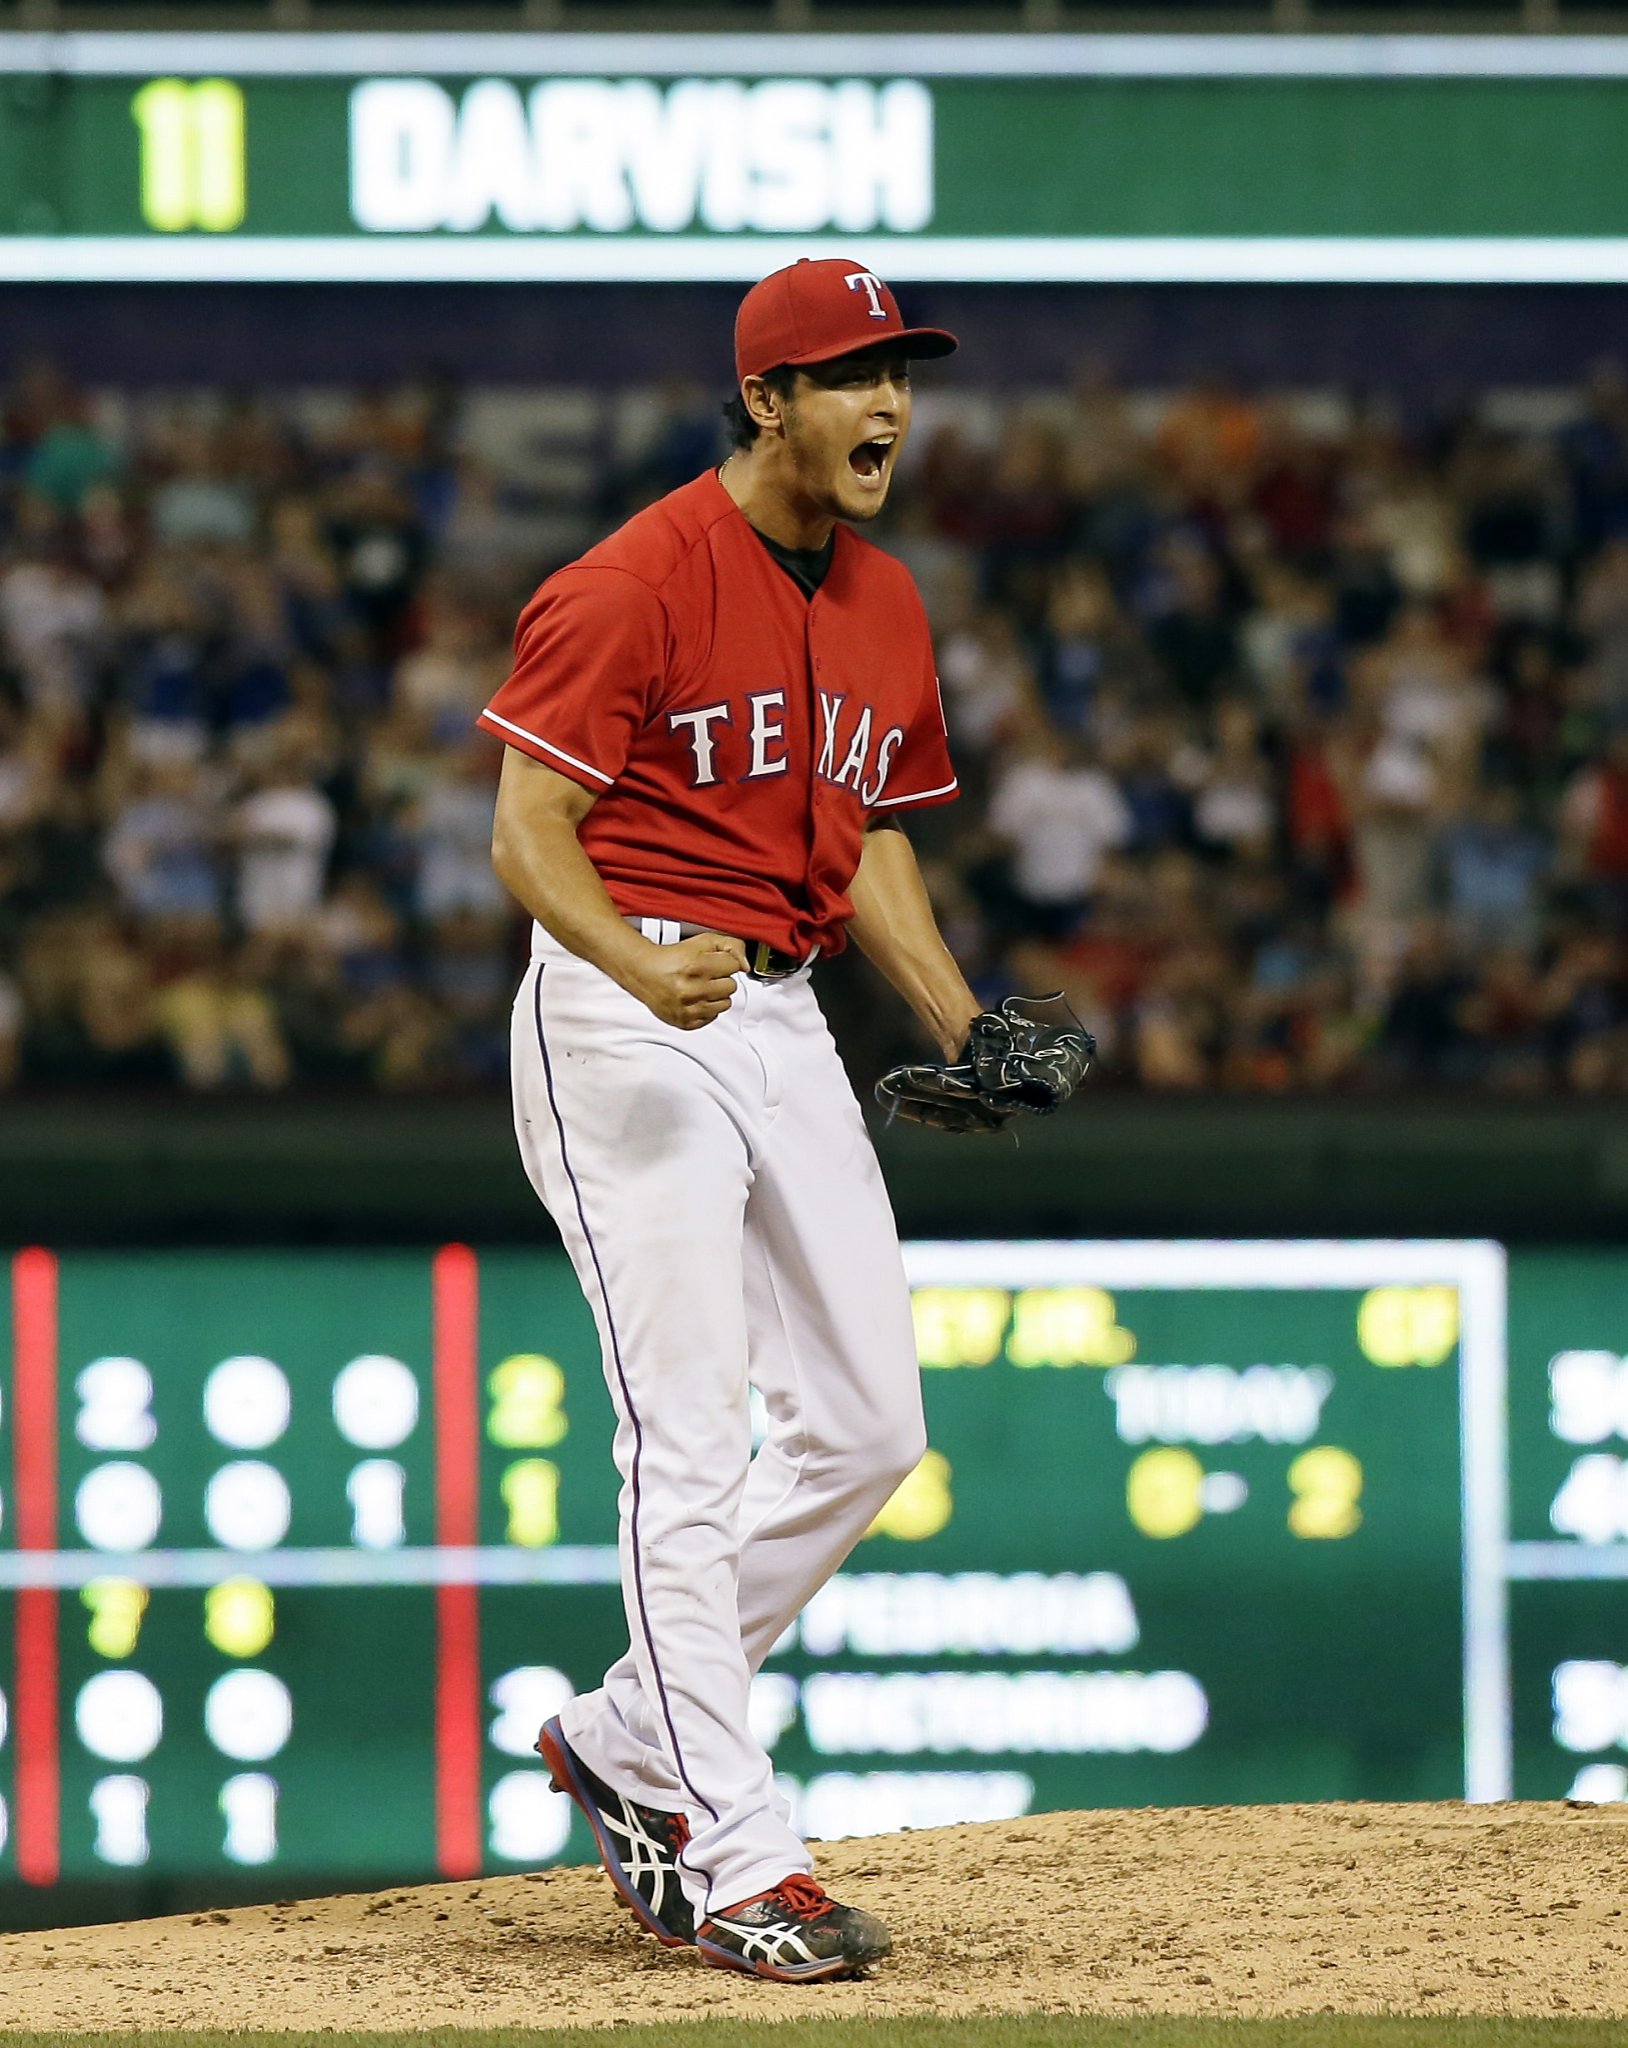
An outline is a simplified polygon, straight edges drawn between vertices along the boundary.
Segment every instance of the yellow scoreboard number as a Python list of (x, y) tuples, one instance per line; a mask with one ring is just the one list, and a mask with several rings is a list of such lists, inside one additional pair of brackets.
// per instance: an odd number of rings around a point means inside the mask
[[(566, 1378), (558, 1362), (544, 1354), (526, 1353), (507, 1357), (488, 1375), (489, 1410), (486, 1428), (489, 1440), (503, 1449), (534, 1451), (555, 1448), (570, 1431), (565, 1408)], [(552, 1459), (527, 1455), (507, 1464), (500, 1480), (500, 1494), (507, 1512), (507, 1541), (526, 1548), (543, 1549), (558, 1541), (560, 1470)]]
[(241, 88), (222, 78), (192, 81), (171, 78), (150, 81), (136, 93), (131, 111), (140, 135), (140, 187), (142, 216), (149, 227), (168, 234), (189, 231), (228, 232), (243, 224), (246, 206), (245, 106)]

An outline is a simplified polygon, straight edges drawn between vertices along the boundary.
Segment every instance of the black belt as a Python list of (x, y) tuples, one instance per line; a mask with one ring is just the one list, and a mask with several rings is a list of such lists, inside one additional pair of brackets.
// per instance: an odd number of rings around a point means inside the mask
[[(813, 957), (812, 953), (802, 956), (777, 949), (763, 940), (738, 939), (746, 954), (746, 975), (755, 980), (769, 982), (787, 978), (801, 971)], [(679, 921), (674, 927), (680, 940), (702, 935), (735, 936), (718, 932), (718, 927)], [(628, 921), (641, 925), (648, 921), (645, 917), (630, 915)]]
[(743, 941), (747, 958), (746, 972), (750, 978), (762, 981), (776, 981), (797, 973), (808, 964), (808, 956), (801, 956), (781, 951), (762, 941)]

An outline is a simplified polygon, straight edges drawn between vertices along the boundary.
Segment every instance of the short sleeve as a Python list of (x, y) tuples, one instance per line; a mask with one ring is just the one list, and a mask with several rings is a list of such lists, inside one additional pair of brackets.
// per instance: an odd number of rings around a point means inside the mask
[(958, 794), (958, 782), (950, 760), (941, 691), (931, 644), (923, 618), (922, 679), (915, 712), (890, 761), (883, 789), (868, 807), (873, 811), (925, 807), (950, 801)]
[(548, 579), (523, 612), (516, 631), (514, 668), (476, 721), (481, 728), (597, 793), (609, 788), (621, 772), (666, 663), (666, 619), (660, 599), (637, 578), (617, 569), (571, 567)]

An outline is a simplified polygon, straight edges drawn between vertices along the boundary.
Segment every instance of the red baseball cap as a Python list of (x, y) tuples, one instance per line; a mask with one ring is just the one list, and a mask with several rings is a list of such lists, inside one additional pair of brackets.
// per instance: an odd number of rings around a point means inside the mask
[(958, 348), (956, 337), (941, 328), (906, 327), (890, 288), (863, 265), (843, 258), (803, 259), (760, 280), (743, 298), (734, 324), (737, 379), (763, 374), (781, 365), (805, 365), (828, 361), (883, 342), (905, 343), (907, 355), (919, 358), (943, 357)]

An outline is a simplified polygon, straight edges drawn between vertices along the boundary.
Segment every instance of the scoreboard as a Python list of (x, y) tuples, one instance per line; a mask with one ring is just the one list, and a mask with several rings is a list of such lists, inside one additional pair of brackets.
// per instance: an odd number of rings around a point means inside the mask
[[(1488, 1243), (951, 1243), (907, 1247), (932, 1449), (776, 1649), (753, 1689), (753, 1717), (804, 1832), (823, 1838), (1066, 1807), (1264, 1800), (1628, 1795), (1628, 1367), (1621, 1260), (1517, 1258)], [(0, 1362), (0, 1884), (262, 1872), (267, 1886), (455, 1876), (589, 1858), (591, 1841), (530, 1748), (540, 1724), (623, 1648), (611, 1424), (591, 1318), (560, 1255), (447, 1247), (433, 1253), (15, 1254)]]
[(749, 282), (799, 255), (855, 256), (895, 279), (994, 282), (1623, 282), (1628, 269), (1628, 53), (1608, 35), (923, 35), (214, 33), (204, 25), (173, 33), (8, 33), (0, 43), (0, 277), (36, 281)]

